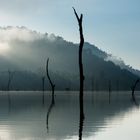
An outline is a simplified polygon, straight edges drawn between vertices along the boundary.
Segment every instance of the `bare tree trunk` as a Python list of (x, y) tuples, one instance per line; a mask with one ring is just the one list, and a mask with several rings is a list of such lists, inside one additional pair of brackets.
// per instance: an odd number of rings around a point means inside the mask
[[(79, 66), (80, 80), (80, 97), (79, 95), (80, 101), (80, 107), (81, 105), (83, 110), (83, 95), (84, 81), (83, 67), (82, 58), (82, 54), (84, 42), (84, 38), (83, 33), (82, 22), (83, 16), (81, 13), (80, 18), (78, 15), (75, 9), (73, 7), (75, 15), (77, 19), (79, 27), (80, 38), (79, 51)], [(81, 114), (82, 115), (84, 116), (84, 114)], [(81, 112), (83, 113), (83, 111)]]
[(109, 103), (110, 105), (111, 97), (111, 81), (109, 80), (108, 84), (109, 96)]
[(48, 69), (49, 65), (49, 57), (47, 60), (46, 66), (46, 70), (47, 76), (51, 86), (52, 90), (52, 102), (54, 102), (54, 94), (55, 84), (52, 84), (54, 83), (50, 80), (52, 79), (50, 78)]
[(44, 88), (45, 80), (45, 76), (43, 76), (42, 79), (42, 93), (43, 91), (42, 102), (44, 106)]
[(10, 72), (12, 71), (8, 70), (8, 80), (7, 89), (9, 92), (10, 88), (11, 82), (15, 73), (16, 72)]
[[(9, 70), (8, 71), (8, 80), (7, 87), (7, 91), (11, 90), (10, 89), (11, 82), (15, 73), (16, 72), (13, 72)], [(11, 99), (10, 92), (8, 92), (8, 97), (9, 109), (9, 113), (11, 109)]]
[(44, 91), (45, 78), (45, 76), (43, 76), (42, 79), (42, 91)]
[(135, 103), (136, 102), (134, 93), (135, 91), (136, 86), (138, 83), (139, 81), (140, 83), (140, 80), (138, 78), (135, 82), (135, 84), (133, 85), (131, 89), (132, 89), (132, 99)]
[(83, 122), (84, 124), (84, 110), (83, 101), (83, 97), (84, 81), (83, 67), (82, 58), (82, 54), (84, 42), (83, 30), (82, 25), (83, 16), (81, 13), (80, 18), (78, 15), (75, 9), (73, 8), (75, 16), (76, 16), (78, 22), (79, 28), (80, 37), (79, 52), (79, 69), (80, 81), (80, 85), (79, 98), (80, 114), (79, 129), (79, 140), (82, 140)]

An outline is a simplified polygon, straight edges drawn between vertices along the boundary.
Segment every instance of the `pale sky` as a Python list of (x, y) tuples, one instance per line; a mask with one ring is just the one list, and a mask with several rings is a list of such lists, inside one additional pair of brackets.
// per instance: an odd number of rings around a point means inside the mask
[(42, 33), (53, 33), (60, 36), (69, 41), (78, 42), (79, 38), (77, 22), (73, 12), (72, 6), (74, 6), (78, 13), (83, 13), (84, 17), (83, 23), (84, 29), (85, 40), (97, 46), (103, 50), (114, 55), (122, 58), (125, 62), (125, 63), (130, 65), (135, 68), (140, 69), (140, 54), (139, 56), (140, 50), (140, 0), (0, 0), (0, 27), (7, 26), (25, 26), (30, 29), (35, 30)]

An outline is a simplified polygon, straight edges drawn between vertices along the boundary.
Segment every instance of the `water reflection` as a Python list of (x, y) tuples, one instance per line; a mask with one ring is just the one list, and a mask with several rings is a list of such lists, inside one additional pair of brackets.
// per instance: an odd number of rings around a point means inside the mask
[(135, 96), (133, 96), (132, 101), (133, 102), (135, 106), (139, 108), (139, 104), (138, 101), (137, 101)]
[(8, 108), (10, 114), (11, 108), (11, 98), (10, 93), (11, 92), (7, 91), (8, 99)]
[(44, 91), (42, 91), (42, 105), (43, 107), (45, 103), (44, 96)]
[(83, 127), (84, 121), (84, 116), (82, 112), (82, 114), (80, 113), (81, 114), (79, 120), (79, 140), (82, 140)]
[[(56, 105), (50, 104), (51, 93), (47, 92), (44, 97), (45, 103), (43, 108), (42, 105), (42, 92), (10, 92), (11, 102), (11, 110), (9, 114), (9, 108), (7, 94), (4, 92), (0, 92), (0, 139), (5, 140), (18, 140), (22, 139), (37, 140), (71, 140), (80, 139), (81, 135), (83, 140), (91, 140), (96, 139), (100, 140), (107, 139), (113, 140), (122, 139), (133, 140), (132, 139), (139, 139), (140, 137), (138, 130), (140, 130), (140, 111), (131, 101), (131, 92), (127, 92), (111, 93), (111, 104), (108, 103), (108, 92), (94, 92), (94, 95), (89, 92), (85, 93), (84, 103), (85, 111), (85, 119), (83, 124), (83, 117), (79, 118), (79, 94), (75, 92), (71, 93), (60, 92), (56, 92), (56, 96), (55, 100), (57, 103)], [(135, 94), (136, 101), (139, 103), (140, 97), (138, 91)], [(46, 124), (51, 131), (50, 130), (48, 134), (46, 130)], [(48, 123), (47, 124), (46, 111), (47, 109)], [(53, 112), (50, 111), (53, 110)], [(131, 133), (128, 132), (131, 131)]]
[(55, 105), (55, 101), (53, 97), (52, 98), (51, 103), (48, 110), (46, 120), (46, 124), (47, 132), (49, 132), (49, 117), (52, 110)]
[[(86, 117), (84, 116), (84, 101), (83, 101), (83, 97), (81, 98), (81, 95), (79, 95), (79, 110), (80, 110), (80, 113), (79, 114), (81, 114), (79, 115), (81, 117), (79, 118), (79, 140), (82, 140), (83, 126), (84, 125), (84, 117)], [(81, 94), (81, 93), (80, 93)]]

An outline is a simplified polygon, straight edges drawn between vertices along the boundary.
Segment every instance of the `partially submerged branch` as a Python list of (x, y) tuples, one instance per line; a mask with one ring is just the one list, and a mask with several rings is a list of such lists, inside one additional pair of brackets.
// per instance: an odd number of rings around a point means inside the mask
[(43, 91), (42, 102), (44, 106), (44, 96), (45, 84), (45, 76), (42, 76), (42, 93)]
[(15, 72), (13, 72), (9, 70), (8, 71), (8, 81), (7, 88), (8, 92), (10, 89), (11, 82), (14, 76)]
[(54, 85), (51, 79), (49, 73), (49, 69), (48, 71), (49, 67), (49, 57), (47, 60), (46, 67), (46, 71), (48, 79), (52, 89), (52, 99), (54, 103), (54, 93), (55, 83)]
[(111, 99), (110, 101), (111, 97), (111, 81), (109, 80), (108, 84), (109, 96), (109, 105), (110, 103)]
[(131, 87), (132, 91), (132, 100), (133, 100), (136, 105), (137, 103), (136, 104), (135, 94), (134, 96), (135, 89), (137, 85), (140, 81), (138, 78), (135, 82), (135, 84)]
[[(44, 101), (45, 96), (44, 94), (45, 88), (45, 80), (46, 76), (45, 78), (46, 73), (44, 68), (42, 67), (41, 66), (38, 70), (38, 73), (40, 77), (41, 82), (42, 96), (42, 103), (44, 106), (45, 100)], [(46, 66), (46, 65), (45, 64), (45, 66)]]

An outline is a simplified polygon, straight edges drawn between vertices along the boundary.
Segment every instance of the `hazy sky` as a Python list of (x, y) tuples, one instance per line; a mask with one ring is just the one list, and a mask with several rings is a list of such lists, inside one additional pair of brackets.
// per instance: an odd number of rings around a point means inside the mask
[(74, 42), (78, 42), (78, 29), (77, 22), (73, 13), (72, 6), (74, 6), (78, 13), (84, 13), (84, 22), (83, 20), (84, 28), (85, 40), (92, 43), (96, 45), (103, 50), (114, 55), (122, 58), (126, 63), (131, 65), (135, 68), (140, 68), (140, 63), (139, 61), (140, 57), (139, 52), (140, 54), (140, 7), (140, 0), (0, 0), (0, 26), (25, 26), (32, 30), (36, 30), (43, 33), (45, 32), (52, 33), (62, 36), (64, 39), (69, 40)]

